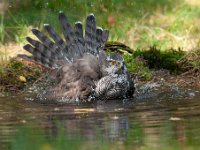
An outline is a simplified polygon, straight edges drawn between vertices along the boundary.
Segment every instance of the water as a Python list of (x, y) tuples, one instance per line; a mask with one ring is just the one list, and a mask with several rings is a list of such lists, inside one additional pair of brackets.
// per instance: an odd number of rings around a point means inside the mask
[[(30, 127), (35, 130), (40, 129), (44, 130), (44, 135), (50, 137), (56, 135), (61, 124), (65, 128), (67, 132), (66, 134), (75, 135), (80, 135), (87, 138), (87, 142), (91, 143), (99, 139), (98, 137), (113, 144), (117, 143), (122, 146), (127, 146), (131, 149), (134, 149), (146, 147), (148, 149), (154, 148), (154, 149), (163, 147), (180, 148), (191, 148), (200, 146), (200, 93), (195, 91), (189, 92), (195, 94), (187, 97), (177, 96), (173, 96), (169, 98), (165, 97), (156, 96), (145, 99), (136, 98), (132, 100), (121, 102), (123, 101), (116, 101), (98, 102), (86, 104), (61, 104), (57, 105), (53, 104), (43, 104), (25, 100), (24, 96), (19, 96), (3, 98), (0, 98), (0, 142), (2, 147), (11, 142), (18, 131), (20, 126), (25, 126)], [(169, 96), (171, 93), (163, 93), (161, 94)], [(119, 147), (118, 147), (118, 149), (124, 149)]]

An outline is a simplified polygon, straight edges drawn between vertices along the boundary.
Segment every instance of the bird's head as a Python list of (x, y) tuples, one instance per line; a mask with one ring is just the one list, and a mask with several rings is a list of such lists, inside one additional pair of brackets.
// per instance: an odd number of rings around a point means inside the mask
[(112, 73), (117, 74), (124, 74), (128, 71), (127, 70), (123, 57), (119, 54), (112, 53), (108, 56), (107, 60), (109, 63), (109, 67), (112, 68)]

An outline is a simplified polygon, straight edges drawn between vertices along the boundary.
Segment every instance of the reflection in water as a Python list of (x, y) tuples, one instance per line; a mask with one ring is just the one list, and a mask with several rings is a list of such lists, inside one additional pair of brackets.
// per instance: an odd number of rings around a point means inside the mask
[(156, 98), (144, 100), (131, 100), (123, 103), (123, 102), (118, 101), (98, 102), (89, 104), (82, 104), (78, 105), (68, 104), (60, 105), (42, 104), (29, 101), (25, 101), (23, 97), (3, 98), (0, 99), (0, 142), (3, 143), (9, 142), (13, 136), (17, 131), (17, 126), (24, 124), (31, 127), (36, 130), (40, 128), (44, 129), (46, 136), (57, 136), (61, 124), (66, 129), (66, 134), (73, 135), (81, 135), (87, 138), (91, 142), (101, 137), (102, 140), (113, 142), (122, 143), (129, 147), (135, 148), (143, 146), (157, 148), (165, 146), (166, 147), (179, 147), (183, 148), (188, 146), (200, 146), (199, 140), (200, 140), (200, 120), (200, 108), (199, 95), (197, 94), (191, 99), (187, 98), (181, 99), (178, 98), (174, 99), (162, 99)]

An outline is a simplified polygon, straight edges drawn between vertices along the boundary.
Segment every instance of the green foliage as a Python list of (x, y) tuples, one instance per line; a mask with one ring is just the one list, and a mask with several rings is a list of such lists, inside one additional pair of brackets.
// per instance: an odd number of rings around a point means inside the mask
[(200, 28), (197, 26), (198, 22), (197, 24), (196, 20), (200, 14), (200, 7), (196, 6), (194, 6), (192, 7), (186, 4), (182, 4), (184, 5), (180, 5), (179, 8), (174, 10), (175, 11), (170, 12), (170, 10), (167, 14), (172, 17), (170, 18), (174, 17), (173, 22), (174, 23), (172, 23), (166, 27), (166, 30), (175, 35), (173, 36), (176, 38), (177, 38), (181, 36), (183, 36), (183, 37), (191, 33), (192, 35), (190, 36), (194, 36), (197, 32), (199, 35), (199, 32)]
[(2, 15), (0, 15), (0, 43), (3, 43), (5, 36), (4, 22), (4, 16)]
[[(6, 13), (6, 17), (2, 20), (4, 20), (2, 31), (3, 30), (5, 34), (2, 34), (2, 42), (13, 40), (21, 42), (16, 36), (24, 37), (28, 32), (24, 33), (23, 27), (27, 28), (30, 26), (38, 27), (41, 29), (43, 23), (49, 23), (55, 27), (56, 29), (60, 31), (57, 19), (57, 15), (60, 10), (64, 11), (68, 15), (69, 20), (73, 22), (79, 20), (83, 20), (84, 17), (90, 13), (94, 13), (97, 17), (97, 23), (105, 28), (109, 28), (111, 32), (111, 39), (121, 39), (125, 37), (127, 32), (133, 25), (135, 21), (133, 19), (140, 20), (145, 13), (153, 14), (156, 8), (165, 6), (165, 8), (169, 9), (173, 6), (172, 1), (168, 0), (151, 0), (153, 1), (145, 0), (138, 0), (131, 2), (131, 4), (129, 0), (119, 1), (121, 0), (113, 0), (109, 1), (105, 0), (84, 0), (86, 1), (78, 0), (33, 0), (20, 1), (14, 0), (9, 0), (9, 7)], [(108, 19), (109, 15), (114, 17), (114, 24), (113, 26), (109, 24)], [(180, 0), (176, 0), (177, 3)]]
[[(71, 1), (63, 0), (27, 0), (25, 1), (9, 0), (10, 6), (4, 16), (1, 17), (0, 32), (0, 42), (2, 43), (10, 41), (24, 42), (25, 37), (31, 33), (29, 28), (36, 27), (43, 31), (43, 23), (49, 23), (54, 27), (56, 31), (61, 32), (59, 22), (57, 16), (60, 10), (64, 11), (72, 25), (76, 20), (84, 21), (85, 17), (90, 13), (94, 13), (97, 19), (97, 25), (99, 25), (110, 30), (110, 39), (113, 41), (119, 41), (125, 43), (135, 49), (145, 49), (151, 46), (155, 45), (162, 50), (173, 48), (178, 50), (179, 46), (185, 50), (192, 49), (199, 46), (198, 41), (198, 36), (200, 32), (198, 17), (200, 14), (200, 9), (199, 5), (191, 6), (188, 1), (176, 0), (175, 1), (169, 0), (137, 0), (133, 1), (125, 0), (122, 1), (118, 0), (113, 0), (109, 1), (105, 0), (69, 0)], [(113, 24), (109, 22), (109, 17), (113, 17)]]
[(12, 61), (8, 64), (8, 68), (15, 71), (19, 71), (24, 68), (25, 64), (19, 61), (15, 60), (10, 60)]
[(180, 66), (178, 65), (177, 61), (181, 59), (184, 55), (185, 53), (183, 51), (179, 50), (175, 50), (171, 49), (163, 51), (162, 51), (158, 49), (154, 46), (155, 47), (152, 47), (148, 50), (137, 50), (133, 53), (134, 57), (138, 57), (138, 56), (143, 58), (146, 62), (150, 69), (152, 68), (159, 69), (165, 69), (169, 70), (174, 73), (180, 73), (182, 70)]
[[(24, 38), (30, 33), (30, 28), (35, 27), (43, 30), (43, 23), (50, 23), (56, 30), (60, 32), (60, 26), (58, 21), (55, 21), (60, 10), (64, 11), (71, 23), (72, 23), (78, 20), (84, 21), (85, 16), (90, 13), (94, 13), (97, 19), (97, 24), (104, 28), (108, 28), (111, 33), (109, 38), (113, 41), (117, 41), (124, 42), (133, 48), (144, 49), (154, 45), (158, 46), (162, 50), (172, 48), (177, 49), (180, 47), (186, 49), (190, 49), (200, 45), (198, 45), (198, 36), (200, 32), (198, 17), (200, 14), (200, 9), (199, 5), (191, 6), (188, 1), (176, 0), (175, 1), (169, 0), (137, 0), (133, 1), (125, 0), (122, 1), (118, 0), (113, 0), (109, 1), (105, 0), (52, 0), (29, 0), (23, 1), (13, 0), (9, 0), (10, 6), (4, 15), (0, 15), (1, 19), (0, 30), (0, 42), (3, 43), (13, 40), (17, 42), (24, 42)], [(113, 25), (108, 21), (111, 15), (114, 19)]]
[(131, 74), (135, 74), (141, 78), (145, 79), (146, 80), (150, 80), (152, 77), (152, 73), (148, 67), (146, 66), (144, 62), (140, 60), (135, 58), (131, 55), (129, 54), (125, 54), (124, 57), (126, 64), (128, 69)]

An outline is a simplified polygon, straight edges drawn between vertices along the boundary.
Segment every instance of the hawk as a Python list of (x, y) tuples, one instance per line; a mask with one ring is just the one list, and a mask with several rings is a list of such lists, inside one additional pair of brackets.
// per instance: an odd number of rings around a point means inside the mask
[(40, 94), (41, 99), (51, 101), (60, 101), (58, 100), (74, 102), (78, 101), (81, 102), (90, 101), (94, 99), (103, 100), (132, 97), (135, 87), (125, 64), (123, 57), (119, 54), (114, 53), (106, 54), (104, 48), (109, 36), (109, 31), (96, 26), (95, 18), (93, 14), (87, 15), (85, 29), (84, 31), (81, 21), (75, 22), (74, 27), (71, 26), (67, 18), (63, 12), (60, 12), (58, 16), (64, 37), (63, 39), (49, 24), (44, 24), (44, 27), (49, 35), (48, 36), (36, 29), (32, 29), (33, 34), (39, 39), (37, 40), (27, 36), (26, 40), (29, 42), (23, 48), (32, 54), (32, 56), (22, 54), (17, 56), (27, 60), (32, 61), (45, 67), (52, 71), (48, 76), (48, 80), (52, 82), (51, 86), (46, 86)]

